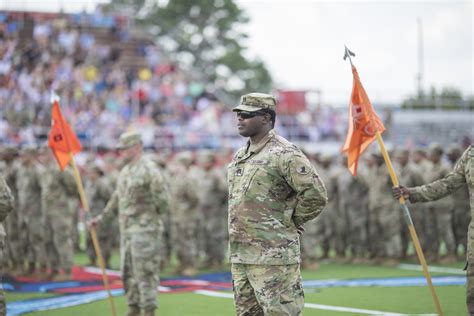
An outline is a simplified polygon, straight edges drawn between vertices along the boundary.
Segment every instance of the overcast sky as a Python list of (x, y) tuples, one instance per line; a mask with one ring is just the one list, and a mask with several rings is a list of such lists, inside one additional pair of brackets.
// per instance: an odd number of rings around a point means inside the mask
[[(465, 95), (473, 95), (473, 1), (442, 0), (438, 1), (366, 1), (236, 0), (247, 13), (252, 21), (242, 29), (250, 35), (246, 44), (252, 56), (259, 56), (268, 66), (278, 87), (297, 89), (321, 89), (324, 102), (346, 104), (350, 95), (352, 77), (348, 63), (342, 60), (345, 44), (356, 53), (354, 61), (364, 85), (373, 103), (397, 103), (416, 91), (416, 75), (418, 67), (417, 48), (417, 18), (421, 18), (423, 27), (424, 63), (424, 87), (427, 91), (432, 85), (439, 89), (446, 86), (459, 88)], [(62, 5), (68, 11), (79, 10), (85, 6), (92, 8), (94, 4), (105, 0), (18, 0), (12, 1), (0, 0), (0, 8), (19, 8), (58, 10)]]

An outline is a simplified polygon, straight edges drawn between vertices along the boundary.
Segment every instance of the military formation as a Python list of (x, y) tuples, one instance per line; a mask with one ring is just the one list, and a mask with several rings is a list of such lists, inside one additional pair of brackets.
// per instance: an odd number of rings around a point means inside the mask
[[(392, 183), (382, 156), (374, 150), (367, 153), (360, 160), (358, 174), (354, 178), (348, 171), (345, 157), (333, 157), (323, 154), (309, 155), (327, 188), (329, 201), (325, 212), (317, 219), (306, 224), (302, 242), (303, 267), (310, 269), (317, 268), (316, 262), (330, 258), (334, 261), (360, 263), (376, 263), (390, 266), (398, 264), (402, 260), (417, 260), (415, 252), (398, 202), (390, 196)], [(452, 263), (465, 258), (467, 247), (467, 233), (470, 216), (469, 194), (466, 187), (438, 201), (422, 204), (410, 205), (412, 219), (425, 255), (429, 263)], [(410, 187), (416, 187), (444, 177), (449, 173), (465, 149), (453, 144), (444, 149), (438, 144), (432, 144), (424, 150), (395, 149), (390, 153), (400, 183)]]
[[(77, 238), (79, 227), (89, 219), (99, 214), (111, 198), (116, 187), (120, 172), (126, 162), (114, 151), (98, 154), (89, 153), (82, 163), (78, 159), (86, 196), (89, 204), (90, 214), (85, 213), (81, 206), (77, 188), (70, 166), (61, 172), (49, 148), (28, 146), (22, 147), (4, 146), (0, 151), (0, 170), (14, 197), (16, 210), (4, 222), (6, 234), (4, 265), (6, 271), (13, 275), (26, 275), (46, 280), (70, 280), (74, 253), (78, 250), (86, 252), (90, 265), (98, 265), (97, 257), (89, 234), (85, 234), (85, 243), (80, 250)], [(213, 151), (204, 150), (195, 152), (185, 151), (176, 153), (144, 154), (164, 178), (170, 198), (172, 211), (162, 215), (163, 245), (160, 250), (160, 262), (163, 267), (170, 262), (170, 258), (175, 254), (179, 260), (176, 273), (192, 276), (202, 267), (223, 268), (227, 246), (227, 192), (226, 171), (227, 157)], [(107, 225), (103, 225), (96, 231), (107, 268), (111, 268), (111, 253), (120, 247), (119, 218), (112, 218)]]
[[(237, 315), (252, 315), (288, 313), (295, 316), (301, 313), (304, 299), (299, 268), (315, 270), (322, 260), (393, 265), (403, 260), (416, 259), (398, 201), (391, 195), (392, 183), (382, 156), (376, 150), (363, 154), (356, 177), (349, 174), (345, 157), (316, 153), (305, 153), (274, 132), (276, 100), (272, 96), (258, 93), (243, 96), (240, 105), (235, 108), (239, 133), (250, 140), (233, 157), (206, 150), (151, 153), (145, 152), (139, 132), (129, 132), (122, 134), (116, 151), (84, 154), (80, 168), (91, 212), (82, 210), (73, 172), (69, 166), (61, 172), (49, 148), (29, 146), (20, 147), (3, 146), (0, 151), (0, 231), (1, 261), (6, 273), (46, 280), (64, 281), (71, 278), (74, 255), (77, 250), (86, 252), (90, 265), (97, 265), (98, 260), (90, 235), (86, 233), (85, 247), (81, 249), (79, 227), (95, 228), (106, 267), (110, 268), (113, 249), (120, 249), (120, 265), (129, 308), (127, 316), (155, 314), (159, 272), (174, 260), (178, 261), (174, 272), (187, 276), (194, 276), (200, 268), (221, 269), (228, 260), (231, 264)], [(432, 143), (427, 149), (394, 149), (391, 156), (405, 195), (413, 202), (427, 202), (410, 205), (413, 221), (428, 262), (449, 263), (464, 259), (469, 249), (468, 233), (472, 204), (472, 151), (453, 144), (445, 148)], [(454, 180), (456, 184), (428, 185), (440, 179)], [(462, 170), (471, 176), (453, 176), (453, 169)], [(0, 292), (0, 316), (5, 305)], [(285, 297), (290, 304), (281, 304), (280, 296)], [(471, 290), (468, 286), (468, 297), (474, 297)]]

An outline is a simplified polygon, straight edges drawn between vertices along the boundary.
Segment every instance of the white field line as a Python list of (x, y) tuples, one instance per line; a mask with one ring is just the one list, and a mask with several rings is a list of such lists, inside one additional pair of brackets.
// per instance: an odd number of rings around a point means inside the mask
[[(373, 315), (396, 316), (405, 316), (409, 314), (394, 313), (382, 311), (362, 309), (351, 308), (345, 307), (324, 305), (318, 304), (309, 303), (305, 303), (305, 308), (317, 309), (322, 310), (336, 311), (354, 313), (366, 315)], [(198, 290), (193, 293), (208, 296), (222, 298), (232, 298), (234, 297), (232, 293), (226, 293), (213, 291), (203, 290)], [(424, 316), (428, 316), (435, 315), (437, 314), (421, 314)]]
[[(429, 272), (433, 272), (444, 273), (460, 275), (466, 275), (466, 272), (461, 269), (444, 267), (434, 266), (429, 266), (428, 268)], [(401, 264), (397, 267), (404, 270), (422, 271), (422, 267), (420, 265), (412, 264)]]

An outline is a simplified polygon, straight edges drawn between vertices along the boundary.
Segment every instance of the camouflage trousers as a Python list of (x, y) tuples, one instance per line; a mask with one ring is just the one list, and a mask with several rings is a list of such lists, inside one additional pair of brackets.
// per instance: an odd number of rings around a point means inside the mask
[[(73, 220), (72, 216), (67, 214), (64, 210), (45, 215), (44, 222), (44, 246), (46, 251), (46, 255), (49, 267), (70, 271), (72, 267), (74, 254), (73, 233)], [(57, 215), (62, 213), (62, 215)]]
[(304, 304), (304, 294), (301, 282), (300, 268), (299, 264), (284, 265), (263, 265), (241, 264), (232, 264), (231, 270), (233, 281), (234, 300), (236, 311), (238, 316), (256, 316), (260, 315), (271, 316), (277, 316), (284, 315), (293, 316), (302, 315), (302, 311)]
[(218, 213), (214, 216), (209, 216), (203, 224), (204, 228), (204, 249), (206, 257), (208, 263), (222, 263), (224, 259), (225, 255), (227, 230), (226, 225), (226, 219), (219, 218)]
[[(97, 236), (99, 244), (104, 261), (107, 266), (109, 263), (113, 246), (113, 231), (110, 226), (108, 227), (104, 226), (99, 227), (97, 231)], [(88, 233), (86, 242), (86, 252), (90, 261), (95, 263), (97, 258), (90, 233)]]
[(362, 214), (353, 210), (348, 210), (349, 220), (349, 225), (345, 228), (349, 231), (348, 236), (349, 234), (350, 238), (348, 238), (348, 246), (351, 251), (353, 257), (364, 257), (367, 253), (367, 219), (366, 214)]
[(401, 213), (397, 204), (396, 207), (390, 206), (371, 208), (369, 215), (369, 229), (370, 249), (372, 257), (379, 257), (397, 259), (401, 257), (402, 246), (401, 235), (401, 218), (400, 220)]
[(318, 236), (323, 236), (323, 233), (321, 227), (319, 227), (320, 223), (312, 220), (304, 224), (304, 229), (305, 229), (304, 233), (300, 238), (301, 252), (301, 256), (302, 262), (307, 263), (317, 262), (317, 247), (320, 241)]
[(4, 226), (6, 231), (6, 237), (5, 250), (7, 261), (14, 265), (22, 264), (25, 257), (24, 250), (22, 246), (22, 242), (21, 238), (22, 236), (19, 231), (20, 225), (19, 219), (18, 212), (12, 212), (6, 219)]
[(146, 310), (154, 310), (157, 306), (157, 298), (159, 282), (160, 252), (161, 234), (155, 231), (145, 232), (121, 235), (121, 265), (122, 279), (126, 294), (127, 304), (130, 306), (136, 306)]
[(455, 246), (454, 235), (452, 229), (452, 212), (443, 208), (432, 207), (434, 208), (429, 208), (428, 226), (428, 238), (431, 242), (429, 245), (427, 250), (428, 254), (437, 258), (439, 254), (440, 245), (443, 240), (446, 247), (447, 254), (453, 254)]
[(196, 222), (194, 221), (186, 222), (181, 222), (175, 223), (174, 227), (173, 236), (174, 242), (177, 247), (176, 251), (179, 262), (182, 267), (195, 267), (197, 262), (198, 250), (198, 244), (196, 236)]
[(4, 270), (5, 255), (4, 250), (4, 241), (0, 240), (0, 316), (5, 316), (6, 314), (6, 304), (3, 286), (3, 281), (1, 278), (3, 278)]
[(456, 248), (456, 251), (459, 245), (463, 245), (465, 253), (467, 253), (467, 237), (468, 227), (470, 220), (470, 208), (469, 204), (465, 205), (457, 205), (455, 204), (453, 212), (452, 225)]
[(44, 237), (45, 233), (44, 226), (37, 224), (39, 223), (32, 220), (27, 220), (22, 223), (20, 230), (25, 233), (24, 238), (24, 252), (26, 253), (26, 257), (28, 261), (42, 265), (46, 265), (47, 261), (45, 249)]
[(469, 263), (468, 263), (466, 267), (467, 269), (467, 273), (466, 294), (466, 302), (468, 313), (468, 315), (474, 315), (474, 265)]

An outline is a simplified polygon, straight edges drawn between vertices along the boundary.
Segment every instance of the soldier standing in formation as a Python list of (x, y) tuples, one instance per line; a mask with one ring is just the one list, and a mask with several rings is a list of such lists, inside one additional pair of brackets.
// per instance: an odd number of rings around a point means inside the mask
[[(89, 169), (87, 175), (87, 179), (85, 187), (85, 192), (89, 205), (91, 215), (96, 216), (102, 211), (109, 200), (113, 192), (113, 188), (104, 176), (101, 167), (94, 163)], [(102, 226), (97, 233), (98, 240), (106, 267), (110, 269), (110, 260), (113, 244), (113, 225)], [(91, 265), (96, 265), (96, 254), (90, 234), (87, 234), (86, 251)]]
[[(24, 259), (24, 255), (22, 252), (21, 234), (18, 233), (20, 224), (19, 216), (18, 212), (15, 212), (6, 219), (5, 224), (6, 237), (5, 250), (6, 265), (13, 274), (21, 274), (23, 270), (21, 263)], [(19, 164), (16, 159), (18, 156), (18, 148), (11, 146), (6, 146), (2, 151), (2, 156), (5, 163), (5, 169), (3, 170), (4, 178), (14, 197), (15, 209), (17, 209), (18, 197), (17, 182), (18, 178)]]
[(174, 179), (171, 183), (172, 213), (171, 213), (173, 225), (172, 237), (176, 246), (176, 252), (179, 262), (179, 266), (177, 272), (186, 276), (191, 276), (197, 274), (197, 262), (198, 254), (197, 233), (198, 211), (196, 207), (198, 203), (197, 186), (194, 176), (190, 173), (193, 160), (191, 152), (184, 151), (177, 154), (175, 167), (172, 173)]
[(401, 213), (398, 211), (399, 207), (387, 193), (391, 188), (391, 181), (386, 167), (385, 167), (382, 155), (378, 153), (372, 153), (371, 158), (373, 163), (365, 175), (364, 180), (369, 189), (368, 196), (369, 229), (370, 251), (370, 257), (377, 263), (385, 263), (389, 265), (396, 265), (401, 256), (401, 252), (402, 248), (400, 232), (401, 226)]
[(155, 163), (143, 156), (143, 148), (140, 134), (136, 132), (128, 132), (121, 135), (119, 148), (126, 164), (120, 172), (115, 190), (102, 213), (90, 220), (88, 226), (94, 226), (101, 222), (105, 225), (118, 214), (121, 238), (121, 264), (122, 280), (125, 288), (128, 310), (127, 316), (139, 316), (143, 310), (145, 316), (155, 315), (157, 292), (159, 281), (161, 235), (163, 231), (162, 215), (169, 211), (169, 199), (167, 187), (160, 172)]
[[(454, 236), (452, 229), (453, 201), (451, 196), (447, 196), (439, 201), (426, 204), (430, 215), (427, 219), (428, 221), (428, 226), (427, 237), (430, 241), (427, 254), (427, 260), (438, 261), (439, 259), (441, 241), (444, 241), (446, 248), (446, 261), (453, 261), (452, 255), (455, 247)], [(446, 176), (450, 171), (449, 167), (442, 162), (443, 148), (437, 143), (430, 145), (428, 151), (428, 155), (431, 165), (426, 174), (425, 181), (430, 182), (440, 179)]]
[(303, 231), (303, 225), (319, 215), (327, 202), (326, 190), (316, 171), (304, 154), (297, 147), (275, 133), (273, 129), (276, 115), (276, 99), (271, 95), (255, 93), (242, 96), (240, 105), (232, 110), (237, 114), (239, 135), (250, 138), (247, 144), (236, 153), (228, 168), (229, 196), (229, 252), (234, 289), (235, 304), (238, 315), (271, 315), (275, 314), (300, 315), (304, 304), (304, 295), (301, 283), (300, 266), (300, 247), (299, 236)]
[[(3, 263), (5, 255), (4, 253), (5, 243), (5, 231), (3, 225), (3, 223), (8, 214), (14, 209), (14, 198), (8, 186), (2, 176), (0, 174), (0, 258)], [(4, 293), (3, 288), (4, 287), (0, 286), (0, 316), (6, 316), (6, 307)], [(3, 273), (3, 268), (1, 272)]]
[[(455, 242), (454, 255), (459, 260), (458, 249), (461, 245), (465, 253), (467, 250), (467, 234), (470, 216), (469, 191), (467, 187), (460, 187), (457, 191), (452, 193), (453, 206), (452, 223), (452, 228)], [(447, 154), (448, 158), (454, 168), (456, 163), (460, 158), (462, 154), (462, 150), (460, 146), (455, 144), (451, 144), (448, 149)], [(402, 182), (407, 186), (412, 186), (403, 182)]]
[(51, 270), (50, 274), (48, 278), (58, 281), (70, 280), (74, 256), (74, 249), (73, 232), (75, 220), (77, 216), (77, 209), (72, 209), (71, 199), (78, 200), (79, 199), (72, 171), (68, 167), (62, 172), (54, 160), (51, 152), (49, 152), (49, 159), (42, 170), (41, 177), (41, 198), (42, 202), (41, 206), (43, 213), (42, 223), (45, 230), (45, 245), (48, 265)]
[(223, 206), (228, 197), (228, 189), (225, 177), (221, 173), (219, 169), (215, 168), (216, 161), (215, 156), (212, 152), (206, 151), (200, 154), (200, 167), (198, 177), (199, 188), (198, 193), (199, 201), (198, 203), (199, 213), (203, 218), (202, 222), (204, 229), (203, 233), (205, 260), (204, 264), (205, 268), (218, 269), (222, 267), (225, 254), (225, 240), (226, 236), (225, 225), (227, 213)]
[[(468, 314), (474, 316), (474, 223), (474, 148), (471, 144), (463, 154), (450, 173), (446, 174), (443, 178), (437, 180), (431, 183), (416, 187), (409, 188), (402, 186), (393, 188), (393, 192), (394, 198), (398, 200), (402, 195), (412, 203), (433, 201), (441, 199), (451, 194), (461, 188), (467, 187), (469, 191), (470, 199), (471, 220), (469, 226), (468, 233), (467, 256), (467, 274), (466, 299)], [(428, 216), (433, 216), (432, 212), (425, 215)], [(445, 209), (445, 212), (449, 212), (449, 209)]]
[(18, 210), (20, 222), (19, 231), (21, 235), (23, 251), (26, 255), (26, 259), (28, 263), (28, 275), (41, 277), (45, 272), (38, 269), (46, 265), (46, 261), (44, 243), (44, 226), (37, 223), (43, 217), (41, 203), (38, 203), (41, 199), (40, 171), (38, 163), (35, 159), (38, 152), (34, 147), (22, 149), (21, 158), (21, 168), (19, 168), (17, 185), (18, 189)]
[[(397, 173), (399, 176), (399, 181), (409, 186), (418, 186), (424, 183), (422, 175), (419, 171), (409, 160), (409, 150), (397, 150), (395, 154), (396, 167), (399, 169)], [(426, 222), (425, 217), (421, 213), (422, 209), (418, 206), (412, 210), (412, 218), (414, 225), (416, 228), (420, 243), (426, 249), (427, 242), (426, 237)], [(402, 258), (406, 258), (407, 254), (409, 242), (409, 233), (407, 225), (404, 222), (403, 218), (400, 218), (402, 248), (401, 253)]]

